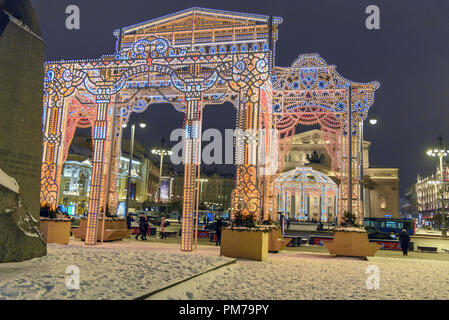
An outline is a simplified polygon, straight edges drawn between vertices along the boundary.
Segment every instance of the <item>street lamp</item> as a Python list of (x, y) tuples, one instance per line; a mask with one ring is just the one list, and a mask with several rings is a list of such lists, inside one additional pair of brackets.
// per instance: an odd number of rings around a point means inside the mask
[(208, 179), (201, 178), (196, 180), (200, 182), (200, 190), (199, 199), (199, 203), (201, 200), (201, 196), (203, 191), (202, 184), (203, 186), (203, 182), (208, 182)]
[[(360, 124), (360, 131), (361, 135), (360, 144), (361, 159), (360, 164), (360, 170), (361, 178), (360, 180), (361, 200), (364, 201), (364, 185), (363, 164), (364, 160), (363, 153), (363, 139), (364, 141), (363, 121), (361, 121)], [(378, 120), (374, 112), (371, 112), (368, 118), (368, 123), (373, 126), (377, 124)], [(367, 207), (364, 204), (365, 208)], [(369, 209), (369, 205), (368, 203), (368, 207)], [(364, 212), (366, 211), (365, 209)]]
[(174, 153), (171, 150), (164, 148), (164, 138), (162, 138), (161, 143), (161, 147), (159, 148), (153, 148), (152, 151), (153, 154), (160, 156), (160, 166), (159, 185), (159, 192), (158, 197), (160, 203), (161, 201), (161, 182), (163, 163), (163, 159), (165, 155), (170, 155)]
[(440, 185), (441, 183), (440, 189), (442, 206), (441, 210), (442, 218), (442, 226), (441, 230), (442, 232), (442, 236), (444, 239), (447, 235), (445, 219), (445, 198), (444, 200), (445, 192), (445, 184), (443, 170), (443, 158), (449, 154), (449, 149), (445, 147), (444, 148), (442, 144), (443, 138), (441, 134), (437, 139), (439, 140), (439, 146), (434, 148), (427, 151), (427, 155), (434, 157), (439, 157), (440, 181)]
[[(134, 143), (135, 132), (136, 122), (130, 118), (128, 122), (129, 122), (131, 126), (131, 130), (130, 149), (130, 154), (128, 166), (127, 187), (126, 201), (125, 212), (125, 216), (128, 216), (129, 212), (129, 200), (130, 196), (131, 178), (132, 161), (133, 157)], [(140, 128), (145, 128), (146, 124), (142, 122), (138, 124)], [(123, 129), (127, 128), (128, 124), (124, 123), (122, 126)]]

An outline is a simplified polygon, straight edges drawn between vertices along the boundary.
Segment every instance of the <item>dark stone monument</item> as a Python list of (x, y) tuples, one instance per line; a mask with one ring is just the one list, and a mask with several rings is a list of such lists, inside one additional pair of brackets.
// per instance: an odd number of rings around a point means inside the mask
[(35, 13), (29, 0), (0, 0), (0, 262), (20, 261), (46, 255), (46, 246), (39, 229), (40, 180), (42, 149), (42, 110), (44, 46), (44, 42), (40, 36), (40, 32)]

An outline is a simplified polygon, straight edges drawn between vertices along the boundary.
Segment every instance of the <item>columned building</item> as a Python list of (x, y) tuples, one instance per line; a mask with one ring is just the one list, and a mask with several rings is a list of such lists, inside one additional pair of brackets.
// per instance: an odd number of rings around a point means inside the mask
[[(364, 213), (365, 217), (400, 217), (399, 204), (399, 185), (398, 168), (379, 168), (371, 167), (369, 159), (369, 151), (371, 143), (367, 141), (363, 141), (363, 166), (362, 170), (363, 178), (363, 195)], [(279, 160), (283, 161), (283, 173), (292, 170), (298, 167), (303, 167), (307, 166), (322, 173), (331, 179), (338, 185), (340, 180), (335, 175), (331, 167), (331, 160), (328, 154), (322, 137), (321, 130), (315, 129), (294, 135), (291, 146), (284, 158)], [(299, 211), (291, 214), (293, 216), (298, 215)], [(311, 216), (308, 220), (312, 220)]]

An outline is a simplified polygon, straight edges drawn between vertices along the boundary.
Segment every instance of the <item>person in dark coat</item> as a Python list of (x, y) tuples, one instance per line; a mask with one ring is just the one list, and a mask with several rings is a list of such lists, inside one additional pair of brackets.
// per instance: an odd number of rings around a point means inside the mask
[(289, 230), (290, 226), (290, 219), (287, 219), (287, 230)]
[(216, 242), (216, 246), (221, 245), (221, 234), (222, 222), (222, 218), (219, 218), (217, 221), (215, 228), (217, 240)]
[(134, 221), (134, 220), (131, 215), (132, 214), (128, 214), (126, 217), (126, 219), (127, 229), (131, 229), (131, 222)]
[(148, 231), (148, 225), (147, 220), (143, 213), (141, 213), (139, 219), (139, 234), (136, 235), (136, 240), (138, 240), (138, 236), (140, 235), (141, 236), (141, 240), (146, 240), (146, 235)]
[(403, 229), (399, 237), (399, 240), (401, 248), (403, 252), (403, 256), (407, 256), (410, 243), (410, 237), (405, 229)]

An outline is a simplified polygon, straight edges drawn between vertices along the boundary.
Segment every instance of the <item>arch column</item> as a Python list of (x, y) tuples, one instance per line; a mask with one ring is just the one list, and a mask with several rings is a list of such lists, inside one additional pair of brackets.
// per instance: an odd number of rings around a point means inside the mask
[(96, 119), (94, 123), (93, 134), (93, 147), (92, 170), (89, 205), (85, 242), (86, 245), (95, 245), (97, 241), (97, 236), (98, 220), (100, 213), (100, 208), (102, 204), (102, 190), (104, 187), (104, 178), (105, 148), (106, 140), (108, 132), (108, 115), (110, 99), (110, 96), (97, 96), (97, 112)]
[(260, 183), (257, 170), (258, 158), (258, 140), (259, 120), (258, 116), (259, 104), (259, 88), (255, 87), (250, 87), (246, 90), (240, 90), (240, 100), (237, 117), (237, 129), (239, 133), (236, 138), (236, 162), (237, 166), (236, 187), (232, 192), (231, 205), (231, 219), (234, 219), (235, 212), (240, 212), (244, 215), (253, 215), (256, 220), (261, 219), (261, 194), (259, 189)]
[(40, 200), (41, 204), (48, 204), (51, 208), (55, 210), (58, 204), (60, 188), (60, 181), (63, 163), (64, 151), (64, 145), (66, 130), (67, 115), (66, 100), (62, 94), (55, 93), (44, 95), (43, 126), (44, 130), (43, 137), (43, 149), (41, 175), (41, 183)]
[(186, 115), (184, 127), (185, 131), (183, 146), (184, 154), (184, 196), (182, 218), (181, 251), (189, 252), (193, 250), (194, 230), (194, 213), (196, 201), (195, 193), (196, 195), (197, 175), (200, 169), (201, 155), (201, 124), (202, 120), (200, 106), (202, 96), (200, 92), (190, 92), (185, 94), (186, 106)]
[[(349, 106), (347, 116), (342, 120), (344, 133), (341, 137), (340, 143), (341, 147), (340, 155), (341, 159), (340, 174), (340, 184), (338, 202), (339, 209), (337, 216), (338, 223), (340, 223), (342, 218), (342, 214), (352, 208), (352, 212), (356, 214), (358, 223), (363, 225), (363, 207), (360, 195), (361, 194), (360, 185), (361, 174), (360, 167), (362, 156), (362, 150), (360, 150), (360, 142), (361, 136), (359, 123), (363, 120), (362, 115), (355, 105), (357, 102), (357, 96), (360, 90), (348, 86), (348, 98), (347, 105)], [(350, 200), (350, 194), (353, 194)], [(351, 201), (351, 206), (348, 202)]]

